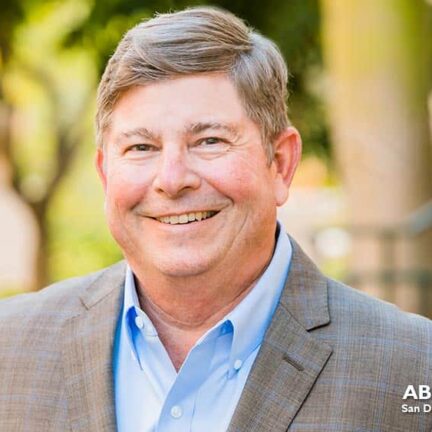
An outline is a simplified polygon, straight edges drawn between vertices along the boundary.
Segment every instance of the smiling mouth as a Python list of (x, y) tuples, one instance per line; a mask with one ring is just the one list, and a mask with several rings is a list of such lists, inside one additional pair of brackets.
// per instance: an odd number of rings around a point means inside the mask
[(162, 223), (174, 225), (181, 224), (187, 224), (204, 220), (210, 218), (214, 216), (219, 212), (216, 211), (205, 211), (201, 212), (194, 212), (177, 215), (173, 215), (153, 218)]

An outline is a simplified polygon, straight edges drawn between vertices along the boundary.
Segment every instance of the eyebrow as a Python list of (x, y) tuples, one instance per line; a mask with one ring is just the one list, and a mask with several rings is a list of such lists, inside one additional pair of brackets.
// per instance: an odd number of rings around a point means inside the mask
[(151, 140), (156, 141), (158, 138), (158, 136), (151, 132), (151, 131), (144, 127), (140, 127), (121, 132), (121, 137), (127, 138), (136, 137), (143, 138), (147, 140)]
[(187, 126), (185, 129), (186, 133), (193, 134), (198, 134), (205, 131), (209, 129), (218, 130), (223, 130), (228, 132), (233, 135), (238, 136), (238, 130), (234, 125), (230, 124), (214, 122), (198, 122)]
[[(205, 131), (210, 129), (215, 130), (221, 130), (226, 131), (234, 136), (238, 136), (238, 130), (234, 125), (226, 123), (212, 122), (198, 122), (185, 126), (185, 134), (198, 134)], [(138, 127), (130, 130), (124, 131), (120, 133), (120, 137), (127, 138), (135, 137), (142, 138), (148, 140), (156, 141), (160, 138), (159, 135), (155, 134), (148, 129), (144, 127)]]

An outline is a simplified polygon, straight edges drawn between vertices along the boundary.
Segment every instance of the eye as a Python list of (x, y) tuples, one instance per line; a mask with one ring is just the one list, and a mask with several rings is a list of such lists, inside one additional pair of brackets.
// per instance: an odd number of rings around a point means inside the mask
[(216, 157), (220, 155), (224, 154), (228, 151), (230, 147), (230, 143), (227, 139), (216, 136), (210, 136), (198, 139), (197, 139), (191, 147), (190, 146), (191, 151), (204, 157)]
[(205, 144), (208, 145), (216, 144), (220, 142), (221, 140), (218, 138), (214, 137), (210, 137), (203, 140), (204, 145)]
[(226, 141), (220, 138), (216, 137), (208, 137), (203, 139), (198, 142), (199, 145), (210, 146), (212, 145), (226, 143)]
[(149, 144), (136, 144), (131, 146), (126, 150), (134, 152), (145, 152), (154, 151), (158, 149), (154, 146)]

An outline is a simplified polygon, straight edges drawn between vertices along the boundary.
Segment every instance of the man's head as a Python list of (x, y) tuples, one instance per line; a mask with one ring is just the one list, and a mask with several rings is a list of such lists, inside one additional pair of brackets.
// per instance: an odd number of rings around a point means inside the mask
[(236, 89), (248, 115), (260, 128), (268, 160), (271, 161), (273, 154), (272, 141), (289, 125), (286, 109), (287, 87), (287, 70), (283, 59), (275, 44), (246, 26), (244, 22), (232, 14), (215, 8), (203, 7), (189, 9), (171, 14), (164, 14), (139, 24), (126, 33), (107, 65), (99, 86), (98, 95), (96, 124), (98, 146), (103, 145), (105, 131), (109, 128), (111, 112), (120, 96), (131, 87), (187, 75), (201, 73), (217, 72), (226, 74), (231, 80)]
[(107, 218), (112, 233), (138, 277), (145, 275), (155, 281), (157, 277), (186, 278), (199, 275), (253, 279), (268, 261), (273, 251), (276, 223), (276, 206), (284, 204), (301, 151), (301, 142), (296, 130), (288, 125), (285, 106), (286, 67), (275, 46), (269, 41), (250, 32), (242, 22), (229, 13), (213, 9), (200, 8), (158, 17), (138, 26), (126, 35), (109, 64), (100, 84), (98, 114), (99, 136), (97, 167), (105, 189)]

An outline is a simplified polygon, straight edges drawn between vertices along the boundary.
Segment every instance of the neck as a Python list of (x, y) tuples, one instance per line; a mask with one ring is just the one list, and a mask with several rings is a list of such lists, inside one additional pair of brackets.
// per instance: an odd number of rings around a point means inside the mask
[(222, 271), (218, 269), (188, 278), (156, 277), (158, 275), (149, 275), (148, 270), (142, 274), (135, 272), (138, 296), (141, 307), (149, 317), (152, 322), (176, 369), (178, 370), (189, 352), (199, 338), (211, 328), (239, 304), (253, 288), (256, 282), (264, 271), (271, 260), (273, 247), (252, 267), (248, 261), (241, 267), (232, 265), (233, 271)]
[[(179, 370), (189, 352), (201, 336), (203, 335), (241, 302), (244, 297), (248, 294), (255, 284), (255, 282), (239, 293), (239, 295), (227, 303), (222, 303), (216, 306), (213, 310), (209, 308), (196, 309), (189, 306), (185, 308), (179, 307), (174, 314), (167, 312), (156, 303), (151, 300), (150, 297), (142, 294), (142, 290), (139, 291), (139, 300), (142, 308), (148, 316), (157, 330), (158, 335), (168, 354), (176, 370)], [(182, 314), (178, 311), (186, 309), (188, 313)]]
[(153, 318), (157, 321), (176, 328), (187, 331), (190, 330), (194, 331), (201, 329), (205, 331), (210, 328), (224, 316), (230, 312), (247, 294), (255, 284), (252, 284), (237, 294), (237, 297), (224, 301), (221, 299), (217, 302), (207, 303), (204, 301), (194, 307), (193, 303), (186, 300), (180, 304), (176, 302), (177, 307), (174, 310), (172, 303), (165, 309), (159, 304), (153, 301), (151, 297), (143, 293), (144, 289), (140, 289), (138, 295), (141, 306), (151, 319)]

